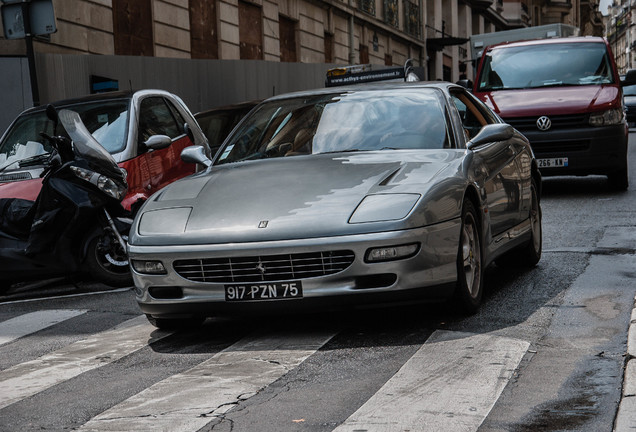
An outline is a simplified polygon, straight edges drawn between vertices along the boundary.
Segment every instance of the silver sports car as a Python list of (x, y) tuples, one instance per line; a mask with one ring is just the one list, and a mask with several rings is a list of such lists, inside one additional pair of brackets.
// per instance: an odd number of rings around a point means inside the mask
[(218, 314), (275, 309), (296, 310), (303, 308), (419, 299), (430, 300), (452, 299), (464, 312), (475, 312), (482, 300), (484, 268), (496, 260), (499, 265), (534, 266), (540, 259), (542, 246), (540, 197), (541, 177), (528, 141), (461, 86), (439, 82), (377, 84), (302, 92), (273, 97), (260, 104), (236, 127), (211, 161), (194, 147), (184, 150), (182, 159), (208, 166), (205, 170), (172, 184), (151, 197), (138, 212), (129, 236), (129, 253), (138, 303), (151, 322), (158, 327), (175, 327)]

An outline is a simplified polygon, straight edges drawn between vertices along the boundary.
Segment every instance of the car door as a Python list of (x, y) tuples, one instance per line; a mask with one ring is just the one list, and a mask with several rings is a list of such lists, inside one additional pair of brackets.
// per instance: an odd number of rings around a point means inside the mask
[[(139, 108), (138, 145), (140, 156), (147, 168), (148, 179), (146, 189), (152, 194), (173, 181), (195, 172), (195, 165), (182, 162), (180, 158), (181, 151), (186, 147), (193, 144), (189, 137), (184, 133), (183, 126), (185, 121), (172, 102), (160, 96), (155, 96), (142, 99)], [(144, 143), (153, 135), (166, 135), (172, 139), (172, 144), (161, 150), (148, 151)]]
[[(520, 171), (517, 161), (517, 154), (520, 149), (512, 139), (507, 141), (495, 142), (473, 148), (477, 163), (481, 169), (481, 173), (484, 177), (484, 186), (487, 196), (487, 210), (490, 220), (491, 231), (493, 236), (500, 234), (520, 223), (522, 196), (522, 187)], [(474, 137), (484, 125), (500, 122), (485, 106), (463, 91), (457, 91), (452, 94), (452, 99), (460, 114), (467, 142)]]

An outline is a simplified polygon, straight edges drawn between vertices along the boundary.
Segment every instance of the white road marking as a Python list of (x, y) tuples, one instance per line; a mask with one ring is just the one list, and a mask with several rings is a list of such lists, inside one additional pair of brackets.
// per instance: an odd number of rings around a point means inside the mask
[(301, 363), (333, 337), (333, 334), (285, 333), (264, 336), (254, 336), (246, 338), (213, 356), (208, 360), (189, 370), (161, 381), (95, 417), (83, 426), (79, 431), (196, 431), (220, 415), (228, 411), (240, 401), (248, 398), (276, 380)]
[(125, 287), (125, 288), (102, 290), (104, 291), (98, 291), (82, 293), (62, 295), (58, 295), (46, 297), (42, 297), (9, 301), (0, 302), (1, 305), (17, 304), (24, 303), (30, 303), (49, 300), (55, 300), (71, 298), (91, 296), (105, 294), (118, 293), (122, 292), (131, 291), (131, 287)]
[(157, 329), (149, 324), (144, 316), (140, 316), (123, 323), (109, 330), (97, 334), (87, 339), (79, 341), (59, 350), (28, 362), (22, 363), (0, 372), (0, 409), (33, 395), (62, 382), (99, 367), (115, 361), (140, 349), (155, 341), (167, 336), (171, 333), (165, 332), (153, 334)]
[(85, 310), (44, 310), (25, 314), (5, 321), (0, 323), (0, 346), (30, 334), (41, 330), (63, 321), (88, 312)]
[(444, 331), (436, 331), (426, 342), (381, 389), (340, 426), (334, 432), (363, 431), (367, 432), (426, 431), (476, 431), (489, 413), (529, 347), (529, 342), (496, 336)]

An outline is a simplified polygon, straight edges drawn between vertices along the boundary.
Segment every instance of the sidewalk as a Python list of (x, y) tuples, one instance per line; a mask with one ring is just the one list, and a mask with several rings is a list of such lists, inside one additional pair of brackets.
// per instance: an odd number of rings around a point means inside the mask
[(615, 423), (614, 432), (626, 432), (636, 430), (636, 306), (632, 311), (628, 333), (626, 366), (623, 381), (623, 390), (618, 412)]

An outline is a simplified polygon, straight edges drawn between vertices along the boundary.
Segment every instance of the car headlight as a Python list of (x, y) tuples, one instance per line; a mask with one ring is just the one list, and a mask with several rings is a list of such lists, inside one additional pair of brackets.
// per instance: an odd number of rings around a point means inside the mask
[(127, 187), (121, 185), (104, 175), (98, 173), (94, 171), (74, 166), (71, 166), (70, 169), (77, 177), (82, 179), (95, 185), (103, 192), (111, 197), (121, 201), (127, 191)]
[(420, 198), (420, 194), (402, 193), (384, 194), (367, 195), (358, 206), (349, 220), (349, 223), (359, 223), (398, 220), (405, 218), (410, 212)]
[(376, 262), (389, 261), (408, 258), (413, 256), (419, 251), (419, 243), (413, 243), (404, 245), (373, 248), (368, 250), (365, 257), (365, 262)]
[(616, 108), (617, 109), (612, 109), (593, 114), (590, 115), (589, 122), (590, 125), (595, 127), (613, 125), (621, 123), (624, 117), (624, 113), (622, 109)]
[(160, 261), (148, 260), (131, 260), (131, 264), (133, 268), (137, 273), (146, 274), (168, 274), (162, 262)]

